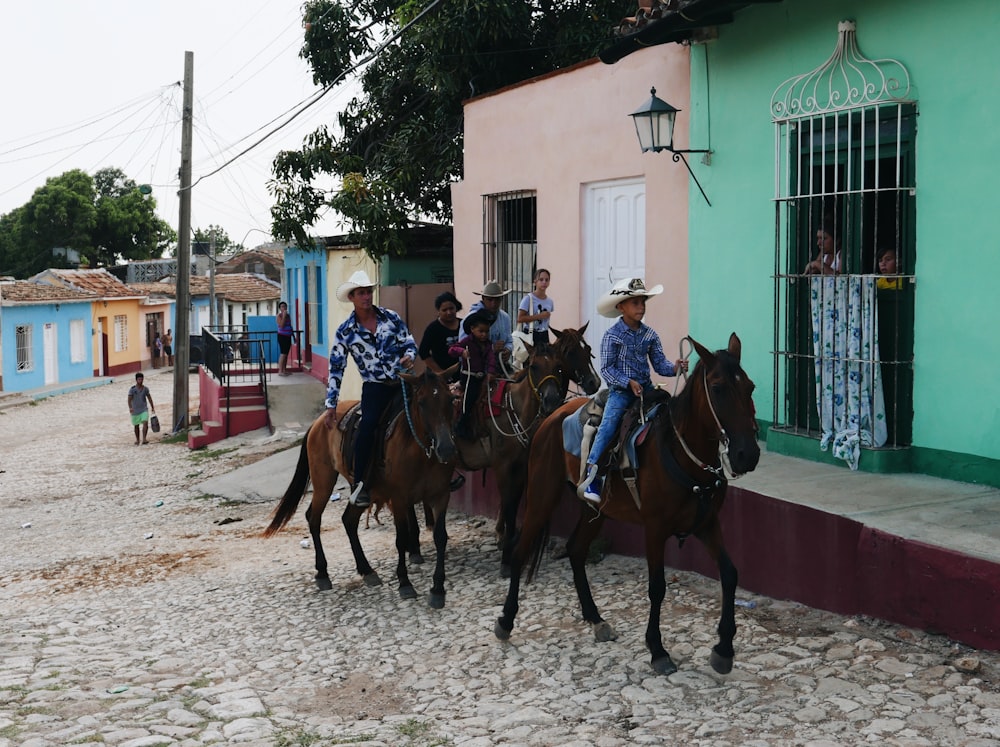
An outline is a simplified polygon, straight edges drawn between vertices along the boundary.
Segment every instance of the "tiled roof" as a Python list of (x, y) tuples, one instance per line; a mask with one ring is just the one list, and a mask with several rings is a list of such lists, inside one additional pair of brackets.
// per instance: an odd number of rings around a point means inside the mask
[(48, 303), (78, 301), (89, 301), (98, 297), (94, 293), (73, 288), (46, 284), (25, 280), (0, 283), (0, 301), (15, 303)]
[(780, 2), (782, 0), (638, 0), (638, 8), (635, 15), (622, 20), (618, 28), (620, 39), (607, 49), (601, 51), (598, 56), (605, 63), (612, 64), (634, 52), (645, 47), (666, 43), (690, 41), (703, 28), (731, 23), (737, 11), (756, 4)]
[(137, 282), (135, 283), (128, 283), (127, 287), (134, 291), (136, 295), (149, 296), (157, 296), (174, 298), (176, 294), (176, 285), (172, 282), (163, 283), (161, 282)]
[[(280, 298), (281, 290), (276, 284), (253, 274), (241, 273), (233, 274), (217, 274), (215, 278), (215, 293), (229, 301), (244, 303), (271, 300)], [(192, 296), (204, 296), (209, 295), (209, 277), (195, 276), (190, 278), (190, 290)]]
[(97, 269), (50, 269), (38, 274), (31, 279), (39, 282), (60, 283), (91, 292), (102, 298), (130, 298), (140, 296), (102, 267)]

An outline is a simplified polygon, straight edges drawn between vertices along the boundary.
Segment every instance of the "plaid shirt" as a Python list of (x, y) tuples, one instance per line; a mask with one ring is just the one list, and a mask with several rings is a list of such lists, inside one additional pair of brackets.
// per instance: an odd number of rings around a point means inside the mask
[(613, 388), (626, 389), (629, 385), (629, 380), (634, 380), (644, 387), (651, 383), (650, 364), (657, 373), (667, 377), (674, 376), (676, 372), (674, 364), (665, 357), (659, 337), (653, 329), (641, 322), (638, 330), (633, 330), (621, 318), (605, 333), (601, 345), (601, 374), (608, 386)]
[(388, 383), (398, 379), (397, 368), (402, 357), (409, 355), (416, 361), (417, 349), (415, 341), (401, 318), (391, 310), (375, 306), (376, 320), (376, 329), (374, 334), (359, 324), (353, 310), (347, 320), (336, 330), (335, 341), (330, 351), (328, 386), (325, 404), (328, 409), (336, 408), (349, 353), (358, 367), (362, 381)]

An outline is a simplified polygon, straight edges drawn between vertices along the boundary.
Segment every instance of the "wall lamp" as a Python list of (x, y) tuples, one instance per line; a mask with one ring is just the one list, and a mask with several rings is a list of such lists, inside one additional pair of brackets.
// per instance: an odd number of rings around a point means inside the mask
[(663, 150), (671, 152), (673, 162), (683, 162), (706, 202), (711, 207), (710, 202), (683, 154), (694, 153), (706, 154), (703, 158), (703, 163), (709, 164), (712, 151), (707, 149), (675, 149), (673, 145), (673, 133), (676, 116), (679, 110), (656, 96), (656, 88), (650, 88), (651, 98), (629, 115), (633, 118), (640, 145), (643, 152), (652, 151), (657, 153)]

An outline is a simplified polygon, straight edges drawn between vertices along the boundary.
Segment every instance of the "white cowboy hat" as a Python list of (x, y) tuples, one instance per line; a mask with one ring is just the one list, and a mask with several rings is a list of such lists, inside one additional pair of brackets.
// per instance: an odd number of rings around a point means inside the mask
[(483, 288), (482, 292), (473, 291), (474, 294), (484, 297), (501, 297), (510, 293), (510, 290), (502, 290), (500, 284), (495, 280), (494, 280), (487, 283)]
[(372, 281), (364, 270), (359, 270), (352, 274), (348, 281), (341, 284), (337, 289), (335, 294), (338, 301), (345, 303), (350, 303), (349, 294), (355, 289), (363, 287), (373, 287), (378, 284)]
[(641, 278), (624, 278), (616, 282), (612, 288), (599, 299), (597, 306), (598, 313), (605, 317), (615, 318), (621, 314), (616, 307), (621, 302), (630, 298), (655, 296), (663, 293), (663, 286), (659, 284), (651, 288), (646, 288), (644, 282)]

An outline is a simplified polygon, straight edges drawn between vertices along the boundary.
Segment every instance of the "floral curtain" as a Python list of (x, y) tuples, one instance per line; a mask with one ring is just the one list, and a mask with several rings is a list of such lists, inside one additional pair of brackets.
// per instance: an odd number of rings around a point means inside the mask
[(824, 451), (831, 448), (835, 457), (846, 461), (852, 470), (858, 469), (861, 446), (876, 447), (883, 446), (888, 438), (879, 357), (877, 325), (876, 284), (874, 276), (825, 276), (811, 278), (811, 310), (815, 364), (816, 402), (822, 430), (820, 446)]

